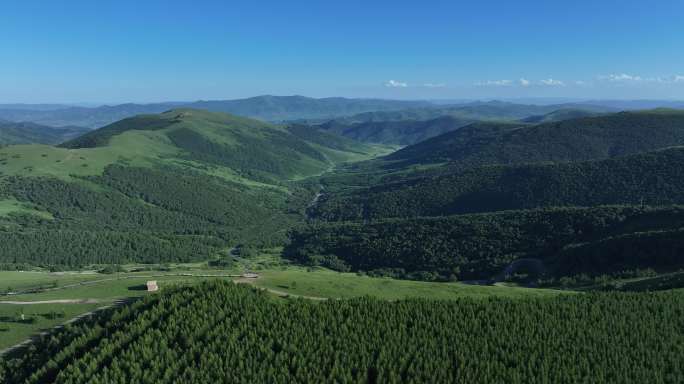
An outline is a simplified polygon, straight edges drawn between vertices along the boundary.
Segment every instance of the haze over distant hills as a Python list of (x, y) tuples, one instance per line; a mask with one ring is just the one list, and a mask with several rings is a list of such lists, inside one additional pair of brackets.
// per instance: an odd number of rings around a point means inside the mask
[(339, 122), (352, 123), (373, 121), (416, 120), (427, 120), (446, 115), (468, 119), (521, 119), (536, 115), (544, 115), (559, 109), (579, 109), (594, 112), (615, 112), (621, 110), (643, 109), (661, 107), (684, 108), (684, 102), (664, 101), (596, 101), (582, 102), (525, 104), (509, 102), (491, 101), (486, 102), (478, 101), (448, 103), (441, 101), (359, 99), (335, 97), (327, 98), (313, 98), (301, 96), (274, 96), (266, 95), (242, 99), (184, 102), (167, 102), (144, 104), (131, 103), (90, 107), (55, 104), (0, 104), (0, 119), (18, 122), (32, 122), (49, 126), (80, 126), (93, 129), (101, 127), (122, 119), (140, 114), (160, 113), (173, 108), (182, 107), (229, 113), (269, 121), (304, 120), (320, 122), (338, 118), (346, 118)]
[(110, 106), (88, 107), (49, 108), (43, 104), (33, 110), (27, 105), (0, 105), (0, 118), (12, 121), (29, 121), (51, 126), (72, 125), (94, 128), (98, 128), (125, 118), (141, 114), (160, 113), (173, 108), (181, 107), (228, 113), (270, 121), (278, 121), (294, 119), (323, 119), (356, 114), (363, 112), (397, 110), (409, 108), (430, 107), (431, 103), (424, 101), (410, 101), (367, 99), (327, 98), (317, 99), (300, 96), (273, 96), (266, 95), (244, 99), (185, 102), (172, 102), (145, 104), (135, 104), (131, 103)]

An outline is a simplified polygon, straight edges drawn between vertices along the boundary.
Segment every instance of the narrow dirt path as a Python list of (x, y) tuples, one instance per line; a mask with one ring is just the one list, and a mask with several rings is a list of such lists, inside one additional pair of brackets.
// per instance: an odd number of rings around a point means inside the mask
[(255, 283), (258, 278), (240, 278), (232, 281), (237, 284), (248, 284), (258, 289), (264, 290), (270, 293), (280, 297), (288, 297), (301, 298), (310, 300), (321, 301), (329, 300), (329, 298), (323, 297), (311, 296), (295, 294), (283, 291), (273, 289), (259, 286), (255, 284)]
[(0, 301), (0, 304), (19, 305), (25, 305), (48, 304), (95, 304), (101, 301), (97, 299), (58, 299), (56, 300), (30, 301)]
[[(95, 310), (83, 313), (49, 329), (34, 335), (20, 343), (1, 350), (0, 351), (0, 356), (3, 356), (17, 350), (27, 346), (35, 340), (38, 340), (40, 337), (48, 335), (54, 331), (64, 327), (65, 325), (73, 323), (79, 320), (96, 313), (116, 306), (121, 306), (129, 301), (125, 299), (112, 301), (112, 303), (95, 309)], [(36, 302), (24, 302), (27, 304), (33, 304)]]
[(91, 280), (68, 284), (57, 287), (40, 289), (34, 288), (29, 288), (9, 294), (8, 293), (0, 294), (0, 296), (11, 296), (29, 294), (33, 294), (56, 291), (65, 289), (102, 283), (111, 281), (132, 279), (145, 278), (174, 277), (225, 277), (230, 278), (241, 277), (241, 275), (231, 274), (203, 274), (181, 273), (159, 273), (157, 274), (138, 275), (130, 276), (125, 276), (113, 277), (95, 280)]

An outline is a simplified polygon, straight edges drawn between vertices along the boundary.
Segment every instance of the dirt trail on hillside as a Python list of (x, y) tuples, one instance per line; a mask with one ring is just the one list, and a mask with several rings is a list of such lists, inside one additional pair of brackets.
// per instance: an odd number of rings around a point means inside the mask
[(270, 293), (280, 297), (284, 297), (301, 298), (311, 300), (322, 301), (329, 300), (329, 298), (323, 297), (311, 296), (295, 294), (283, 291), (273, 289), (259, 286), (253, 283), (259, 278), (240, 278), (232, 280), (235, 284), (248, 284), (258, 289), (264, 290)]
[(21, 305), (51, 304), (95, 304), (101, 302), (97, 299), (58, 299), (56, 300), (30, 301), (0, 301), (0, 304)]
[[(52, 332), (61, 328), (68, 324), (74, 323), (82, 319), (95, 314), (99, 312), (113, 307), (117, 307), (125, 304), (130, 300), (122, 299), (120, 300), (116, 300), (109, 304), (81, 314), (53, 327), (52, 328), (31, 336), (22, 342), (1, 350), (0, 351), (0, 356), (6, 355), (22, 348), (26, 347), (35, 341), (40, 339), (40, 338), (48, 335)], [(33, 304), (39, 302), (21, 302), (27, 304)], [(55, 301), (61, 301), (60, 299)]]

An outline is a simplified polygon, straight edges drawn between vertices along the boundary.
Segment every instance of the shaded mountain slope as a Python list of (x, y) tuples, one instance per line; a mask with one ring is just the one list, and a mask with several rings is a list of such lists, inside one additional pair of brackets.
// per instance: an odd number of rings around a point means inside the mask
[(6, 121), (0, 121), (0, 145), (27, 144), (57, 144), (81, 135), (89, 131), (85, 128), (73, 127), (50, 127), (32, 123), (14, 123)]
[(401, 150), (386, 157), (387, 162), (395, 162), (397, 166), (450, 162), (461, 168), (492, 164), (510, 164), (546, 161), (578, 161), (600, 159), (622, 156), (648, 151), (670, 146), (684, 145), (684, 112), (669, 110), (656, 110), (641, 112), (626, 112), (603, 116), (569, 120), (532, 126), (505, 124), (480, 123), (441, 135)]
[(655, 152), (598, 161), (548, 164), (535, 164), (504, 166), (488, 166), (453, 172), (447, 165), (439, 169), (444, 173), (440, 175), (433, 169), (429, 176), (412, 178), (336, 194), (325, 195), (312, 213), (322, 219), (335, 221), (344, 220), (374, 220), (390, 217), (405, 217), (438, 216), (464, 213), (560, 206), (590, 206), (616, 204), (655, 205), (684, 204), (684, 148), (674, 148)]

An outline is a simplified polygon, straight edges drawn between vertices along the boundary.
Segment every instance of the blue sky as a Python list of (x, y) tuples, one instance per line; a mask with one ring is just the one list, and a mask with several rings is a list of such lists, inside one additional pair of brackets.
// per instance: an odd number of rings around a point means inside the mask
[(540, 97), (604, 98), (655, 98), (684, 99), (684, 1), (678, 0), (644, 1), (583, 0), (567, 1), (436, 1), (432, 0), (412, 1), (241, 1), (73, 0), (55, 1), (7, 0), (0, 7), (0, 102), (147, 102), (169, 100), (223, 99), (268, 94), (287, 95), (446, 99)]

